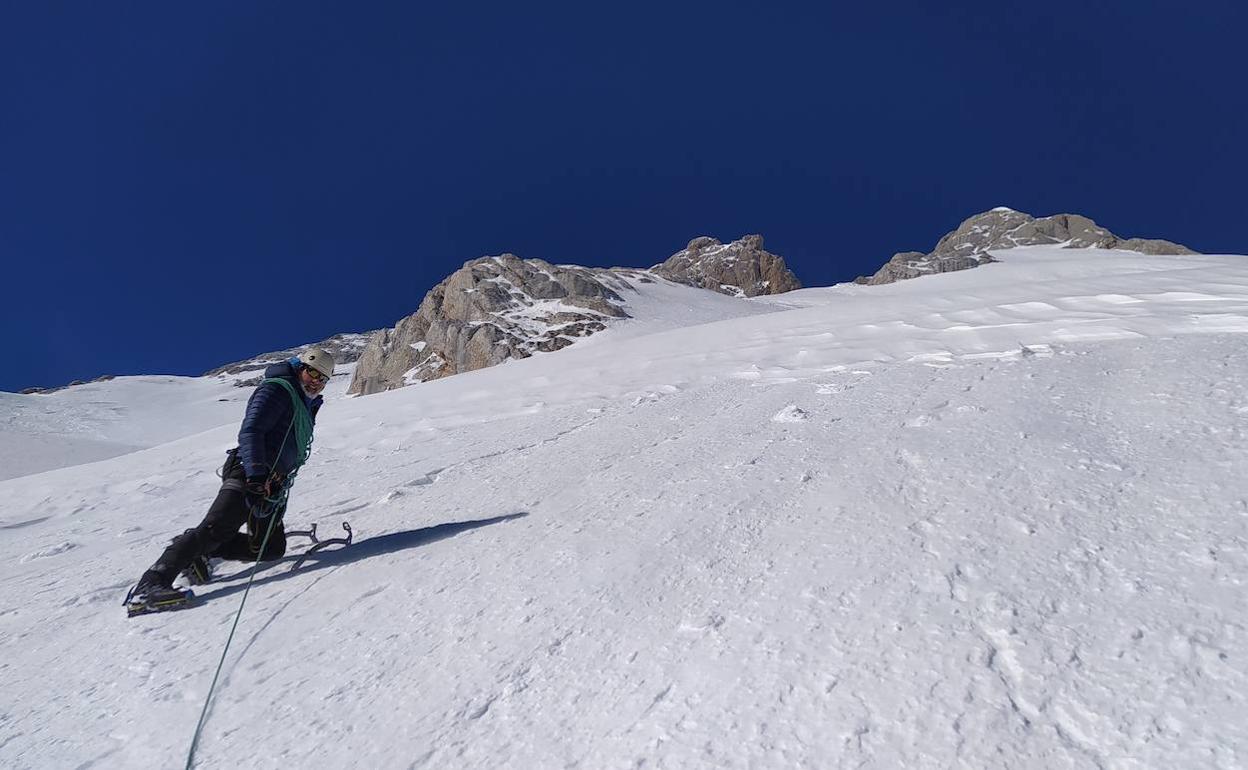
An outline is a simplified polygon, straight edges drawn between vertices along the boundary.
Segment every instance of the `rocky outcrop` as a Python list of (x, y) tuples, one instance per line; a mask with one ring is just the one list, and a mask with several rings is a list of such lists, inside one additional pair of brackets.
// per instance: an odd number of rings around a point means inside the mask
[[(244, 387), (260, 384), (264, 370), (271, 364), (286, 360), (298, 354), (309, 347), (321, 347), (333, 354), (337, 367), (358, 361), (375, 332), (368, 333), (350, 333), (338, 334), (320, 342), (289, 349), (261, 354), (253, 358), (225, 365), (206, 372), (204, 376), (233, 376), (237, 387)], [(246, 376), (255, 373), (253, 377)]]
[[(762, 236), (750, 235), (726, 245), (711, 237), (698, 237), (666, 261), (649, 270), (623, 268), (595, 269), (550, 263), (508, 254), (471, 260), (427, 293), (416, 312), (389, 329), (363, 334), (340, 334), (315, 344), (332, 352), (338, 365), (355, 363), (348, 394), (369, 394), (478, 369), (541, 352), (555, 351), (606, 328), (612, 319), (628, 318), (620, 292), (635, 291), (630, 283), (653, 283), (660, 279), (740, 297), (775, 294), (802, 286), (780, 257), (764, 250)], [(204, 373), (242, 387), (258, 384), (266, 367), (299, 354), (308, 344), (228, 364)]]
[(595, 269), (549, 263), (508, 254), (472, 260), (428, 292), (416, 313), (401, 320), (394, 328), (377, 332), (360, 358), (348, 393), (369, 394), (495, 365), (508, 360), (558, 350), (606, 328), (613, 319), (628, 318), (620, 292), (636, 291), (629, 282), (648, 283), (661, 279), (741, 297), (778, 293), (801, 287), (782, 259), (763, 250), (761, 236), (752, 235), (726, 245), (710, 237), (694, 239), (688, 247), (649, 271), (623, 268)]
[(22, 395), (49, 394), (63, 390), (68, 388), (86, 384), (105, 382), (115, 379), (116, 375), (103, 375), (91, 380), (75, 380), (65, 385), (45, 388), (43, 387), (28, 387), (17, 392)]
[(1018, 246), (1059, 245), (1065, 248), (1094, 248), (1130, 250), (1148, 254), (1191, 254), (1196, 253), (1182, 245), (1163, 240), (1134, 238), (1122, 239), (1082, 215), (1060, 214), (1039, 219), (1003, 206), (968, 218), (954, 231), (941, 238), (934, 250), (926, 254), (919, 252), (905, 252), (896, 254), (872, 276), (857, 278), (855, 283), (877, 285), (927, 275), (971, 268), (993, 261), (990, 251), (1008, 249)]
[[(313, 346), (324, 348), (334, 354), (337, 365), (348, 364), (356, 361), (373, 335), (369, 333), (341, 333), (322, 341), (285, 350), (263, 353), (249, 359), (228, 364), (213, 369), (205, 373), (204, 377), (218, 377), (227, 381), (231, 380), (236, 387), (247, 387), (258, 385), (263, 378), (263, 371), (271, 364), (286, 360)], [(115, 375), (106, 375), (87, 381), (77, 380), (67, 385), (49, 388), (34, 387), (19, 391), (23, 394), (52, 393), (70, 387), (114, 379)]]
[(376, 333), (359, 359), (349, 394), (369, 394), (495, 365), (509, 359), (530, 357), (534, 352), (559, 350), (579, 338), (604, 329), (611, 319), (627, 317), (618, 290), (627, 290), (627, 284), (616, 272), (569, 266), (556, 266), (539, 259), (523, 259), (511, 254), (472, 260), (429, 291), (416, 313), (401, 320), (395, 327)]
[(800, 281), (786, 266), (783, 258), (764, 250), (762, 235), (748, 235), (727, 245), (711, 237), (694, 238), (685, 248), (651, 270), (655, 273), (674, 282), (707, 289), (734, 296), (749, 297), (787, 292), (801, 287)]

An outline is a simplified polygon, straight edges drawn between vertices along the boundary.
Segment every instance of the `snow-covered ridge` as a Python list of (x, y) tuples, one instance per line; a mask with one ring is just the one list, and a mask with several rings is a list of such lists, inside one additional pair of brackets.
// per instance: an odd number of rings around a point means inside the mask
[[(692, 240), (686, 249), (647, 271), (627, 268), (594, 269), (568, 265), (554, 265), (539, 259), (523, 259), (511, 254), (473, 259), (428, 292), (417, 311), (394, 326), (377, 334), (363, 354), (350, 393), (365, 395), (458, 374), (562, 349), (599, 333), (630, 316), (629, 297), (647, 294), (646, 285), (669, 282), (741, 298), (782, 292), (801, 286), (779, 257), (762, 249), (762, 236), (753, 235), (725, 245), (709, 236)], [(699, 304), (691, 293), (681, 303)]]
[[(239, 386), (248, 386), (256, 384), (262, 376), (263, 370), (272, 364), (287, 360), (309, 347), (314, 346), (325, 349), (332, 353), (338, 365), (354, 364), (363, 352), (369, 341), (376, 332), (341, 333), (321, 341), (283, 350), (261, 354), (246, 360), (224, 365), (206, 372), (204, 376), (228, 380)], [(335, 376), (340, 376), (342, 372), (336, 371)]]
[[(196, 754), (202, 766), (445, 767), (1240, 767), (1247, 754), (1248, 564), (1248, 258), (1100, 252), (1095, 264), (1069, 249), (1027, 248), (999, 252), (986, 267), (882, 286), (841, 285), (743, 301), (705, 291), (684, 325), (671, 283), (632, 298), (637, 315), (565, 350), (361, 399), (334, 398), (319, 416), (313, 457), (299, 479), (286, 522), (328, 531), (349, 519), (357, 542), (291, 573), (287, 562), (258, 572)], [(197, 522), (218, 488), (213, 471), (233, 441), (242, 405), (234, 402), (229, 423), (123, 456), (0, 481), (0, 646), (6, 674), (0, 709), (0, 756), (15, 767), (168, 767), (182, 764), (248, 572), (232, 564), (189, 611), (126, 621), (117, 602), (172, 535)], [(93, 386), (93, 408), (122, 404), (127, 378)], [(58, 420), (60, 401), (28, 396), (54, 408), (29, 424)], [(207, 378), (203, 396), (241, 391)], [(2, 430), (0, 452), (20, 452), (21, 442)], [(181, 421), (177, 395), (166, 404), (166, 422)]]
[(904, 252), (896, 254), (872, 276), (855, 279), (858, 284), (877, 285), (934, 274), (977, 267), (992, 261), (991, 251), (1024, 246), (1053, 246), (1072, 249), (1115, 249), (1135, 251), (1146, 254), (1189, 254), (1196, 253), (1182, 245), (1165, 240), (1136, 238), (1122, 239), (1082, 215), (1062, 214), (1039, 218), (1002, 206), (968, 218), (955, 230), (942, 237), (932, 252)]
[(786, 265), (783, 258), (764, 249), (762, 235), (748, 235), (725, 245), (713, 237), (705, 236), (691, 240), (684, 249), (674, 254), (664, 262), (651, 268), (652, 272), (675, 282), (711, 290), (737, 297), (750, 297), (779, 294), (799, 288), (802, 284)]
[[(712, 376), (752, 378), (815, 376), (825, 368), (871, 362), (951, 359), (966, 355), (1016, 354), (1025, 346), (1196, 333), (1241, 332), (1247, 315), (1245, 258), (1207, 255), (1160, 256), (1105, 250), (1089, 261), (1079, 251), (1027, 246), (995, 253), (1000, 262), (969, 273), (951, 273), (876, 287), (851, 284), (799, 290), (745, 301), (676, 284), (642, 273), (615, 275), (622, 308), (631, 316), (559, 353), (568, 379), (591, 396), (616, 383), (619, 396), (637, 388), (633, 371), (662, 372), (661, 379), (686, 383), (704, 375), (706, 367), (688, 367), (686, 359), (749, 361), (744, 371), (712, 370)], [(0, 422), (6, 432), (4, 475), (11, 476), (115, 456), (236, 420), (238, 405), (249, 392), (234, 386), (234, 377), (218, 375), (210, 378), (126, 377), (37, 396), (0, 394)], [(329, 399), (341, 398), (352, 378), (354, 365), (341, 366), (325, 395)], [(580, 365), (579, 349), (592, 360), (603, 347), (618, 351), (618, 365)]]
[[(239, 382), (252, 377), (245, 371), (238, 374), (197, 377), (154, 376), (128, 376), (35, 394), (0, 393), (0, 480), (43, 472), (48, 470), (99, 461), (144, 450), (219, 427), (237, 424), (252, 389), (239, 387)], [(343, 398), (355, 364), (349, 363), (340, 367), (322, 395), (330, 402)]]
[(612, 319), (628, 317), (618, 290), (630, 288), (623, 279), (608, 271), (568, 266), (556, 266), (542, 260), (520, 258), (509, 254), (470, 261), (428, 292), (416, 312), (374, 336), (361, 357), (349, 392), (365, 395), (430, 380), (437, 379), (568, 346), (577, 339), (601, 331)]

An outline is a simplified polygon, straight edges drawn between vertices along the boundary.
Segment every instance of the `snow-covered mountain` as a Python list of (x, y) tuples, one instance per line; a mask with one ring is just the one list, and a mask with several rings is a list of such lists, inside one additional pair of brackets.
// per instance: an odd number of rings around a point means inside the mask
[(783, 258), (764, 250), (762, 235), (753, 234), (726, 244), (708, 236), (692, 239), (685, 248), (651, 269), (655, 274), (681, 284), (699, 287), (738, 297), (751, 297), (784, 293), (801, 287), (801, 283), (787, 266)]
[[(549, 263), (508, 254), (471, 260), (427, 293), (416, 312), (389, 328), (374, 333), (352, 353), (359, 359), (349, 393), (366, 395), (562, 349), (603, 330), (618, 319), (629, 317), (628, 298), (639, 282), (668, 281), (738, 297), (785, 294), (802, 286), (782, 257), (764, 250), (762, 235), (748, 235), (726, 244), (707, 236), (692, 239), (686, 247), (647, 271), (628, 268), (599, 269)], [(857, 284), (878, 285), (921, 276), (973, 268), (992, 261), (991, 252), (1023, 246), (1052, 245), (1070, 249), (1118, 249), (1150, 254), (1194, 254), (1188, 247), (1160, 239), (1122, 239), (1082, 215), (1064, 214), (1038, 218), (1003, 206), (972, 216), (941, 239), (930, 253), (906, 252), (896, 254), (872, 276), (856, 279)]]
[(1023, 246), (1053, 245), (1073, 249), (1118, 249), (1150, 254), (1194, 254), (1190, 248), (1166, 240), (1137, 238), (1122, 239), (1080, 214), (1060, 214), (1039, 218), (1005, 207), (998, 207), (968, 218), (955, 230), (942, 237), (931, 252), (903, 252), (896, 254), (873, 275), (856, 279), (859, 284), (876, 285), (928, 275), (977, 267), (992, 261), (991, 252)]
[[(180, 439), (239, 419), (253, 386), (259, 383), (264, 367), (295, 355), (302, 347), (269, 354), (218, 369), (196, 378), (162, 375), (110, 377), (71, 386), (17, 394), (0, 391), (0, 474), (0, 480), (77, 464), (104, 460)], [(359, 352), (368, 337), (364, 335), (338, 335), (320, 344), (333, 348), (343, 358), (324, 394), (327, 399), (342, 398), (352, 378)]]
[[(237, 386), (242, 387), (258, 384), (265, 368), (272, 364), (287, 360), (312, 345), (327, 350), (333, 354), (336, 362), (340, 366), (356, 363), (377, 331), (360, 333), (340, 333), (321, 341), (283, 350), (264, 353), (249, 359), (224, 365), (206, 372), (205, 376), (214, 377), (224, 380), (228, 378)], [(345, 370), (335, 371), (335, 377), (344, 376)]]
[[(294, 573), (288, 559), (257, 574), (195, 757), (199, 767), (1244, 767), (1248, 749), (1248, 355), (1248, 257), (1028, 248), (1000, 251), (984, 267), (877, 286), (843, 285), (743, 300), (663, 282), (636, 284), (629, 317), (564, 350), (358, 399), (345, 398), (342, 380), (319, 417), (314, 454), (294, 490), (288, 526), (353, 524), (356, 544), (319, 554)], [(194, 610), (125, 620), (120, 598), (172, 535), (197, 522), (218, 488), (213, 472), (234, 440), (246, 391), (214, 378), (121, 378), (44, 396), (2, 395), (0, 460), (19, 460), (36, 441), (59, 468), (0, 480), (0, 668), (0, 764), (16, 767), (180, 767), (240, 600), (247, 567), (229, 567)], [(92, 440), (145, 447), (101, 460)]]
[[(739, 297), (778, 294), (801, 286), (780, 257), (762, 249), (762, 236), (752, 235), (725, 245), (710, 237), (697, 238), (666, 261), (648, 270), (625, 268), (606, 269), (554, 264), (538, 259), (522, 259), (512, 254), (472, 259), (428, 292), (415, 313), (400, 320), (394, 328), (376, 333), (361, 356), (349, 393), (366, 395), (483, 368), (545, 352), (555, 352), (602, 331), (618, 319), (630, 318), (629, 298), (649, 294), (641, 289), (644, 284), (672, 283)], [(684, 291), (679, 303), (697, 305), (704, 301)]]
[(524, 260), (510, 254), (471, 260), (428, 292), (415, 313), (375, 335), (362, 356), (349, 392), (356, 394), (369, 394), (478, 369), (541, 352), (553, 352), (571, 344), (574, 340), (603, 330), (612, 319), (627, 317), (619, 291), (630, 288), (622, 277), (610, 271), (571, 266), (557, 266), (539, 259)]
[[(470, 260), (427, 293), (416, 311), (389, 329), (360, 333), (343, 333), (314, 344), (331, 350), (340, 364), (352, 364), (335, 376), (351, 376), (350, 395), (367, 395), (563, 349), (601, 331), (618, 319), (629, 318), (628, 299), (640, 283), (669, 282), (742, 298), (783, 294), (802, 287), (782, 257), (764, 250), (762, 235), (748, 235), (726, 244), (708, 236), (697, 237), (665, 261), (646, 270), (630, 268), (607, 269), (562, 265), (507, 254)], [(1038, 219), (1004, 206), (969, 217), (955, 230), (942, 237), (932, 252), (899, 252), (872, 276), (856, 278), (855, 283), (872, 285), (976, 267), (993, 261), (991, 252), (1023, 246), (1054, 245), (1070, 249), (1118, 249), (1150, 254), (1195, 254), (1185, 246), (1161, 239), (1121, 239), (1082, 215), (1062, 214)], [(307, 344), (215, 368), (207, 373), (241, 386), (255, 385), (267, 365), (293, 356)], [(22, 394), (54, 392), (62, 388), (30, 388)]]

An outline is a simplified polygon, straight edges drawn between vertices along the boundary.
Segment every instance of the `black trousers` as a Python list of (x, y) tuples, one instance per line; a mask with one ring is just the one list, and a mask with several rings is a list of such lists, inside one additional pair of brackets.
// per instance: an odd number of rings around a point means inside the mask
[[(265, 510), (264, 500), (245, 493), (245, 472), (232, 449), (222, 469), (223, 485), (203, 520), (198, 526), (175, 537), (151, 569), (172, 580), (198, 556), (253, 562), (259, 557), (263, 562), (283, 557), (286, 547), (286, 536), (282, 519), (285, 512), (284, 504), (267, 516), (257, 516)], [(272, 530), (262, 556), (261, 547), (270, 525)]]

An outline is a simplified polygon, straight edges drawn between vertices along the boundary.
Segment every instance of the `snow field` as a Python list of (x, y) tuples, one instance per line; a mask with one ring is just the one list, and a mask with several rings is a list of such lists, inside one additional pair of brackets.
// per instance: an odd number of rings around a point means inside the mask
[[(1092, 277), (1064, 253), (1032, 259), (886, 287), (803, 290), (762, 315), (603, 341), (391, 393), (328, 405), (287, 516), (291, 529), (316, 521), (324, 538), (349, 519), (358, 542), (289, 573), (289, 559), (258, 574), (200, 746), (197, 767), (291, 767), (1243, 767), (1247, 753), (1248, 605), (1247, 354), (1237, 328), (1248, 315), (1246, 268), (1208, 258), (1201, 283), (1146, 257), (1110, 257)], [(230, 566), (197, 609), (127, 621), (117, 602), (171, 535), (196, 523), (217, 490), (213, 474), (237, 427), (230, 424), (119, 458), (2, 481), (0, 621), (0, 766), (180, 766), (238, 601), (247, 569)], [(1003, 330), (988, 317), (1012, 312), (1022, 325)]]

